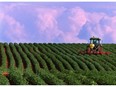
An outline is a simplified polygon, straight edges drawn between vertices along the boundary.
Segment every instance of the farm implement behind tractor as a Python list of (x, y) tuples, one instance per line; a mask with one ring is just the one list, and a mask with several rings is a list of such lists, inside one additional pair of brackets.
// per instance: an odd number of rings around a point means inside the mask
[(101, 39), (99, 38), (92, 37), (91, 36), (90, 41), (89, 45), (88, 45), (86, 50), (84, 51), (80, 51), (79, 54), (92, 54), (101, 55), (103, 54), (108, 55), (112, 53), (108, 52), (105, 52), (101, 49), (103, 48), (101, 42), (100, 44)]

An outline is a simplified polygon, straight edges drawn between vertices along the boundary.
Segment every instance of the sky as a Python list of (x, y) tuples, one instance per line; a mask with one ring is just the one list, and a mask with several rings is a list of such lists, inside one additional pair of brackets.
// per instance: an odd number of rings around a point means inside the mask
[(116, 43), (116, 2), (0, 2), (0, 42), (6, 42), (27, 43), (35, 43), (33, 42), (40, 43), (87, 43), (89, 42), (89, 38), (93, 36), (101, 38), (103, 43)]

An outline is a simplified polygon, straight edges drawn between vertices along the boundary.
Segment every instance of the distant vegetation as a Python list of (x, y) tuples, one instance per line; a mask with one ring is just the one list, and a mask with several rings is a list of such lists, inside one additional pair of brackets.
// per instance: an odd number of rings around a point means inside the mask
[[(104, 51), (108, 51), (111, 52), (111, 55), (86, 55), (88, 54), (83, 55), (79, 55), (78, 52), (81, 50), (85, 50), (87, 45), (88, 44), (64, 44), (66, 43), (58, 44), (53, 43), (55, 44), (47, 43), (49, 44), (42, 43), (44, 44), (32, 43), (18, 43), (20, 44), (14, 43), (0, 43), (0, 84), (5, 85), (5, 84), (26, 85), (52, 85), (50, 84), (57, 85), (105, 85), (116, 85), (116, 44), (103, 44), (103, 47)], [(3, 74), (6, 72), (8, 75)]]

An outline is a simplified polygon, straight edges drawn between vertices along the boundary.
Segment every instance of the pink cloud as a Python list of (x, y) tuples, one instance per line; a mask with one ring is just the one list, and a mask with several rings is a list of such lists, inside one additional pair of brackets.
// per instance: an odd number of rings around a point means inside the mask
[(26, 41), (25, 37), (26, 39), (26, 34), (24, 30), (24, 26), (22, 25), (12, 17), (4, 13), (0, 13), (0, 20), (1, 22), (5, 22), (8, 27), (8, 29), (3, 29), (5, 30), (1, 29), (4, 31), (5, 36), (11, 40), (13, 42), (21, 42)]
[[(31, 5), (28, 3), (29, 4), (25, 3), (6, 3), (8, 4), (3, 3), (0, 7), (1, 9), (0, 10), (4, 12), (4, 13), (8, 13), (13, 11), (17, 9), (22, 9), (23, 8), (24, 10), (25, 7)], [(27, 8), (27, 10), (28, 10), (28, 9)]]
[(88, 41), (81, 39), (80, 40), (77, 36), (79, 35), (80, 31), (85, 23), (86, 23), (87, 20), (85, 11), (82, 9), (78, 7), (74, 7), (76, 8), (73, 8), (69, 10), (70, 14), (68, 18), (68, 19), (70, 23), (69, 26), (70, 24), (70, 32), (68, 32), (62, 36), (65, 36), (63, 37), (65, 42), (72, 43), (76, 42), (83, 43)]
[(107, 17), (107, 20), (110, 21), (108, 25), (107, 25), (105, 30), (107, 30), (105, 32), (110, 35), (108, 36), (111, 36), (114, 43), (115, 42), (116, 44), (116, 29), (115, 31), (116, 27), (116, 16), (112, 16), (114, 17)]
[[(94, 13), (87, 12), (87, 20), (90, 24), (89, 29), (88, 27), (88, 32), (89, 32), (91, 36), (95, 36), (101, 38), (103, 38), (104, 34), (104, 28), (103, 30), (101, 26), (102, 26), (100, 23), (100, 21), (107, 15), (105, 13), (101, 13), (93, 12)], [(93, 26), (95, 27), (92, 27)]]
[(47, 38), (47, 41), (51, 41), (56, 37), (62, 33), (64, 33), (58, 28), (58, 24), (57, 19), (62, 13), (65, 9), (63, 8), (59, 9), (55, 8), (57, 9), (51, 8), (37, 8), (36, 10), (38, 14), (37, 17), (38, 18), (37, 22), (38, 30), (41, 34)]
[[(14, 4), (10, 4), (3, 7), (4, 8), (0, 10), (0, 24), (3, 20), (8, 25), (9, 29), (5, 30), (4, 29), (6, 37), (10, 38), (12, 42), (13, 41), (19, 42), (26, 41), (27, 43), (27, 35), (25, 30), (25, 26), (18, 21), (14, 18), (6, 13), (8, 13), (11, 11), (18, 9), (16, 8), (20, 9), (25, 8), (25, 9), (22, 10), (28, 10), (37, 17), (37, 20), (35, 20), (36, 23), (38, 28), (37, 32), (43, 37), (46, 38), (46, 41), (51, 42), (56, 38), (59, 36), (63, 39), (64, 42), (72, 43), (77, 42), (75, 43), (79, 42), (80, 43), (87, 42), (87, 40), (81, 39), (77, 36), (79, 35), (81, 30), (82, 30), (84, 25), (88, 22), (90, 24), (86, 27), (87, 29), (87, 33), (89, 33), (91, 37), (92, 36), (100, 37), (102, 39), (107, 38), (106, 35), (110, 36), (113, 42), (116, 42), (116, 22), (116, 16), (110, 16), (105, 13), (101, 12), (88, 12), (83, 9), (79, 7), (75, 7), (70, 9), (64, 8), (51, 8), (45, 7), (31, 6), (28, 4), (19, 3), (21, 4), (12, 3)], [(63, 13), (64, 15), (66, 10), (68, 13), (67, 17), (69, 24), (70, 31), (66, 32), (62, 32), (64, 31), (60, 29), (58, 24), (59, 22), (58, 20)], [(101, 20), (105, 21), (104, 22), (104, 25), (101, 24)], [(27, 5), (29, 6), (28, 9), (26, 7)], [(20, 6), (24, 6), (22, 7), (20, 8)], [(116, 13), (114, 10), (114, 14)], [(39, 34), (38, 37), (39, 39)], [(66, 24), (65, 26), (67, 26)]]
[(67, 33), (63, 35), (63, 38), (64, 42), (69, 43), (87, 43), (87, 40), (81, 39), (77, 37), (70, 33)]
[[(111, 37), (112, 40), (115, 44), (116, 40), (116, 37), (115, 39), (116, 35), (116, 30), (115, 32), (116, 26), (115, 27), (116, 21), (116, 16), (110, 16), (104, 13), (93, 13), (87, 12), (87, 20), (90, 24), (88, 28), (89, 29), (87, 29), (91, 36), (94, 36), (99, 37), (103, 40), (105, 38), (107, 38), (106, 35), (109, 37)], [(102, 25), (101, 20), (105, 21), (104, 22), (104, 25)], [(95, 25), (94, 26), (94, 27), (91, 26)]]
[(4, 14), (2, 13), (0, 13), (0, 20), (2, 21), (4, 17)]
[[(69, 17), (70, 25), (70, 32), (68, 32), (67, 31), (66, 36), (63, 37), (65, 42), (88, 42), (85, 40), (81, 39), (77, 37), (80, 33), (80, 32), (82, 29), (82, 27), (87, 23), (85, 22), (89, 22), (89, 26), (87, 26), (88, 33), (90, 34), (90, 38), (92, 36), (98, 37), (102, 39), (106, 38), (108, 38), (103, 36), (109, 35), (114, 43), (115, 41), (116, 43), (116, 30), (115, 32), (116, 26), (115, 27), (116, 21), (116, 16), (110, 17), (112, 16), (107, 15), (106, 13), (100, 12), (92, 12), (94, 13), (84, 11), (82, 8), (76, 7), (74, 9), (73, 7), (70, 11), (70, 13), (71, 13)], [(101, 20), (103, 20), (105, 25), (103, 25), (101, 24)], [(85, 33), (87, 33), (86, 31)]]
[(86, 13), (87, 17), (87, 21), (94, 24), (99, 23), (102, 18), (106, 16), (106, 14), (105, 13), (101, 13), (100, 11), (100, 13), (96, 12), (91, 13), (89, 12)]
[[(46, 38), (47, 38), (48, 41), (51, 41), (58, 37), (60, 35), (64, 42), (72, 43), (77, 42), (87, 42), (86, 40), (82, 40), (77, 37), (76, 35), (78, 35), (80, 30), (81, 30), (81, 28), (86, 22), (86, 17), (85, 13), (82, 9), (78, 8), (75, 8), (68, 10), (64, 8), (55, 9), (51, 8), (39, 8), (37, 9), (38, 15), (37, 14), (38, 19), (37, 23), (38, 29), (38, 31), (41, 32), (42, 35)], [(63, 32), (60, 28), (59, 30), (58, 24), (58, 20), (57, 22), (58, 16), (59, 18), (61, 14), (62, 15), (64, 11), (69, 11), (71, 15), (71, 16), (68, 17), (68, 18), (70, 22), (70, 24), (69, 24), (71, 29), (70, 32)]]
[(1, 7), (0, 10), (0, 23), (4, 22), (5, 24), (8, 28), (5, 29), (1, 28), (1, 31), (4, 31), (2, 32), (0, 32), (12, 42), (24, 42), (29, 41), (27, 39), (27, 35), (25, 31), (24, 25), (22, 24), (13, 17), (14, 16), (9, 15), (9, 12), (12, 12), (18, 8), (20, 7), (18, 6), (26, 6), (26, 4), (22, 3), (14, 3), (6, 4), (2, 3), (4, 4), (0, 6)]
[(68, 18), (70, 22), (71, 32), (72, 33), (76, 34), (77, 36), (79, 34), (80, 30), (81, 30), (83, 25), (85, 24), (87, 20), (85, 11), (82, 9), (78, 7), (76, 7), (71, 9), (70, 10), (70, 14), (71, 14)]

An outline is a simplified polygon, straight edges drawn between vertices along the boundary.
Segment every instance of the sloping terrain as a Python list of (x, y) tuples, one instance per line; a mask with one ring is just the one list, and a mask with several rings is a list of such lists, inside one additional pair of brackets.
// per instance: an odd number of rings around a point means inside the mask
[[(37, 85), (41, 84), (42, 85), (52, 84), (57, 85), (76, 85), (80, 84), (84, 85), (91, 84), (101, 84), (105, 85), (107, 84), (111, 85), (116, 84), (116, 49), (116, 44), (103, 44), (103, 47), (104, 51), (108, 51), (112, 53), (109, 55), (86, 55), (88, 54), (83, 55), (79, 55), (78, 52), (81, 50), (85, 50), (87, 45), (87, 44), (61, 44), (50, 44), (52, 43), (47, 44), (43, 43), (44, 44), (30, 43), (18, 43), (20, 44), (14, 43), (0, 43), (0, 84), (22, 84), (27, 85), (25, 84), (33, 85), (33, 84)], [(8, 75), (4, 75), (4, 73), (8, 73)]]

